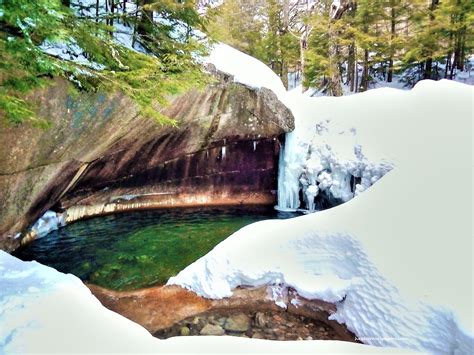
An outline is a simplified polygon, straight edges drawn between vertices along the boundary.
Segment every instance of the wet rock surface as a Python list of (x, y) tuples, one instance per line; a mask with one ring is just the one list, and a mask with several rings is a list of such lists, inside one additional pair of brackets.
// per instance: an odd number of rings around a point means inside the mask
[(217, 311), (209, 312), (185, 319), (176, 324), (172, 327), (155, 332), (153, 336), (163, 339), (178, 336), (215, 335), (222, 335), (244, 337), (257, 339), (278, 340), (348, 340), (341, 338), (335, 330), (329, 325), (320, 321), (308, 317), (296, 315), (283, 310), (279, 311), (253, 312), (233, 311)]
[[(294, 289), (281, 288), (279, 293), (281, 297), (275, 299), (275, 286), (264, 286), (256, 288), (235, 288), (232, 296), (217, 300), (207, 299), (178, 286), (161, 286), (132, 291), (114, 291), (88, 284), (88, 287), (104, 306), (145, 327), (150, 333), (159, 338), (166, 338), (178, 336), (213, 335), (226, 335), (275, 340), (308, 340), (317, 339), (356, 342), (354, 334), (349, 331), (345, 325), (329, 319), (330, 315), (337, 311), (337, 305), (320, 300), (308, 300), (298, 295)], [(276, 305), (276, 300), (284, 304), (286, 309)]]

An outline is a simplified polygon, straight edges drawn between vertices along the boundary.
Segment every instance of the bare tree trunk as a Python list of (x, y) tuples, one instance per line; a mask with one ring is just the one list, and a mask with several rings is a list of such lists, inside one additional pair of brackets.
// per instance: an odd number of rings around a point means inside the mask
[(391, 41), (390, 46), (390, 55), (388, 69), (387, 82), (392, 82), (393, 78), (393, 65), (394, 47), (393, 40), (394, 42), (396, 31), (396, 16), (395, 5), (393, 0), (390, 1), (391, 9), (391, 33), (390, 37)]
[[(429, 57), (425, 62), (424, 79), (431, 79), (432, 75), (432, 68), (433, 58)], [(430, 16), (430, 21), (431, 23), (434, 19), (434, 11), (439, 3), (439, 0), (431, 0), (431, 3), (429, 11), (430, 11), (429, 18)]]
[[(289, 0), (283, 0), (282, 5), (282, 10), (283, 14), (282, 23), (283, 28), (280, 34), (280, 48), (282, 48), (281, 43), (282, 37), (288, 32), (289, 28)], [(284, 86), (288, 90), (288, 62), (286, 56), (286, 52), (281, 50), (280, 49), (281, 57), (281, 78)]]
[(113, 25), (114, 20), (115, 4), (115, 0), (111, 0), (111, 12), (112, 16), (110, 20), (110, 25)]
[[(141, 16), (138, 22), (137, 32), (140, 34), (144, 35), (148, 33), (148, 28), (152, 25), (153, 17), (153, 11), (146, 10), (142, 8), (141, 12)], [(153, 2), (153, 0), (141, 0), (140, 3), (143, 7), (144, 6)]]
[(330, 76), (328, 80), (329, 81), (328, 85), (328, 89), (329, 93), (333, 96), (342, 96), (341, 78), (340, 73), (338, 60), (337, 55), (337, 41), (338, 37), (337, 33), (333, 27), (334, 26), (330, 26), (329, 31), (329, 68)]
[(302, 92), (304, 92), (308, 89), (305, 84), (305, 52), (307, 48), (307, 40), (306, 33), (305, 33), (301, 36), (300, 41), (300, 62), (301, 78)]
[[(329, 44), (329, 68), (330, 76), (328, 85), (328, 89), (329, 93), (333, 96), (342, 96), (341, 77), (338, 60), (337, 54), (338, 38), (338, 34), (332, 23), (330, 23), (328, 28)], [(331, 22), (333, 22), (339, 20), (342, 16), (353, 4), (353, 0), (341, 0), (331, 6), (330, 14)]]
[(368, 89), (369, 74), (369, 70), (368, 66), (369, 66), (368, 62), (369, 56), (369, 51), (370, 50), (366, 49), (364, 51), (364, 65), (362, 79), (361, 86), (361, 90), (363, 91), (367, 91)]
[(95, 11), (96, 20), (94, 21), (99, 22), (99, 4), (100, 0), (96, 0), (96, 13)]
[(460, 59), (458, 65), (458, 67), (460, 71), (464, 71), (465, 57), (466, 53), (465, 55), (466, 45), (465, 46), (466, 36), (465, 29), (462, 34), (461, 43), (461, 48)]
[(355, 70), (354, 69), (355, 65), (354, 50), (354, 42), (352, 42), (352, 43), (349, 47), (348, 59), (347, 76), (347, 84), (350, 85), (350, 91), (353, 92), (354, 90), (354, 74)]
[(445, 72), (444, 77), (446, 80), (448, 77), (448, 73), (450, 69), (451, 63), (452, 53), (450, 52), (448, 52), (446, 58)]
[(432, 66), (433, 60), (430, 56), (425, 62), (424, 76), (422, 77), (425, 79), (431, 79), (432, 73)]
[[(357, 56), (356, 54), (355, 67), (355, 93), (359, 92), (359, 80), (358, 63)], [(356, 47), (356, 51), (357, 53), (357, 49)]]

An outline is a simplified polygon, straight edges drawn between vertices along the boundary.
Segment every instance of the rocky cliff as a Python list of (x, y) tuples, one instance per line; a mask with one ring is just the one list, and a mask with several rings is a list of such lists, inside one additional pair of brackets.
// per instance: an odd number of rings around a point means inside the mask
[(194, 90), (171, 100), (171, 104), (162, 110), (164, 114), (176, 120), (177, 126), (161, 126), (140, 116), (137, 108), (125, 94), (74, 94), (65, 80), (56, 80), (53, 85), (31, 94), (29, 98), (38, 108), (40, 115), (52, 123), (49, 129), (43, 129), (23, 125), (16, 127), (0, 124), (0, 249), (12, 250), (19, 245), (29, 226), (47, 210), (65, 211), (66, 221), (72, 221), (89, 216), (131, 209), (204, 205), (275, 204), (280, 136), (293, 129), (293, 115), (270, 90), (252, 88), (233, 82), (233, 78), (222, 73), (212, 72), (217, 80), (202, 90)]

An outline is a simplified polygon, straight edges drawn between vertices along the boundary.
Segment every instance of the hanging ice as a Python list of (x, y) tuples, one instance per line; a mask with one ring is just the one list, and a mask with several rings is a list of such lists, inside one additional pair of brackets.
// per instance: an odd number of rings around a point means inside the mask
[(290, 93), (282, 100), (292, 109), (295, 119), (295, 131), (287, 134), (284, 148), (280, 150), (278, 192), (278, 210), (295, 210), (299, 208), (304, 208), (313, 211), (317, 209), (315, 200), (322, 194), (330, 201), (335, 204), (348, 201), (369, 187), (385, 174), (392, 169), (392, 164), (387, 162), (386, 157), (373, 157), (369, 160), (364, 153), (364, 149), (350, 116), (336, 119), (330, 109), (331, 105), (331, 98), (313, 98), (294, 95)]

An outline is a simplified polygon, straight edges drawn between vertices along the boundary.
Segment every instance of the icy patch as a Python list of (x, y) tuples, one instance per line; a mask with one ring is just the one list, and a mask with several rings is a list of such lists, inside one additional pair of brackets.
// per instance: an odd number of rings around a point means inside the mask
[(65, 223), (64, 215), (48, 210), (44, 214), (33, 226), (31, 229), (37, 236), (39, 238), (45, 236), (51, 232), (51, 231), (59, 229), (59, 227), (65, 226), (66, 222)]
[[(384, 121), (379, 112), (368, 110), (356, 117), (351, 110), (346, 109), (348, 101), (345, 97), (339, 100), (339, 105), (335, 105), (334, 98), (322, 97), (312, 98), (292, 91), (282, 98), (284, 103), (292, 110), (295, 118), (295, 131), (287, 134), (284, 148), (280, 152), (278, 188), (278, 210), (295, 210), (301, 207), (313, 211), (320, 209), (316, 204), (317, 198), (322, 193), (335, 204), (345, 202), (365, 191), (393, 168), (396, 162), (386, 149), (380, 149), (383, 143), (376, 140), (371, 130), (371, 125), (379, 125), (378, 121)], [(375, 102), (379, 105), (387, 91), (378, 91)]]

